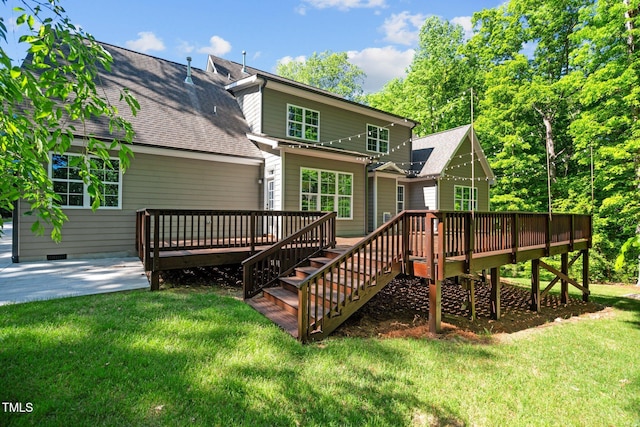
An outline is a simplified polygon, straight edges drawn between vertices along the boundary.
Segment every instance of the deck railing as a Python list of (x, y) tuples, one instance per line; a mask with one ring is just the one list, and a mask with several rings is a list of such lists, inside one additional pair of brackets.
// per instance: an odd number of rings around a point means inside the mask
[(215, 210), (159, 209), (143, 209), (136, 212), (136, 249), (140, 258), (144, 261), (148, 271), (152, 269), (154, 261), (158, 259), (160, 252), (173, 251), (185, 251), (197, 249), (232, 248), (246, 248), (253, 253), (259, 248), (272, 245), (287, 236), (301, 229), (321, 217), (323, 213), (317, 212), (271, 211)]
[(266, 249), (254, 255), (243, 262), (243, 287), (245, 299), (253, 297), (275, 282), (282, 276), (288, 274), (303, 261), (329, 247), (335, 246), (336, 240), (336, 213), (327, 213), (315, 221)]
[(402, 245), (408, 241), (406, 234), (405, 213), (396, 216), (344, 253), (338, 256), (314, 273), (306, 278), (299, 284), (298, 335), (303, 341), (324, 336), (334, 330), (354, 308), (354, 303), (359, 307), (367, 301), (375, 292), (367, 292), (370, 287), (380, 288), (386, 284), (385, 278), (393, 278), (390, 274), (393, 269), (397, 274), (403, 260), (402, 254), (408, 250)]
[[(576, 240), (586, 241), (591, 246), (591, 215), (506, 212), (477, 212), (435, 211), (427, 215), (437, 218), (437, 222), (443, 222), (443, 236), (438, 236), (435, 248), (442, 246), (445, 257), (464, 257), (469, 264), (474, 255), (505, 251), (510, 252), (515, 262), (518, 252), (523, 249), (543, 248), (547, 254), (553, 245), (568, 244), (571, 248)], [(425, 237), (428, 233), (439, 234), (432, 223), (431, 229), (424, 232)], [(410, 246), (415, 247), (417, 243), (411, 241)], [(429, 249), (427, 243), (420, 244)], [(412, 234), (410, 238), (414, 239), (418, 237)], [(430, 253), (439, 251), (433, 250), (425, 252)]]

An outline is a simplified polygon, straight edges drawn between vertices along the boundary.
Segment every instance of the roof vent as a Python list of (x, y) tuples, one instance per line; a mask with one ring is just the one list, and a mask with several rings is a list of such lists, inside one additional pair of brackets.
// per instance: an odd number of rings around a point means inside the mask
[(242, 71), (243, 73), (247, 73), (246, 68), (246, 51), (243, 50), (242, 53), (243, 57), (242, 64)]
[(194, 84), (191, 75), (191, 63), (192, 59), (191, 57), (187, 57), (187, 75), (184, 81), (185, 83), (193, 85)]

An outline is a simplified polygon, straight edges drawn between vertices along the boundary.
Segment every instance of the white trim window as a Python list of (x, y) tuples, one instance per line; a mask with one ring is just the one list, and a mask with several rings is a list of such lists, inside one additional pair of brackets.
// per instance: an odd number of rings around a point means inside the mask
[[(49, 169), (49, 175), (53, 183), (53, 189), (60, 199), (60, 206), (67, 208), (91, 208), (92, 199), (88, 191), (88, 184), (81, 178), (79, 166), (83, 156), (75, 154), (52, 154)], [(121, 209), (122, 201), (122, 176), (119, 159), (110, 157), (111, 167), (103, 160), (95, 157), (91, 157), (91, 173), (97, 176), (101, 183), (102, 199), (100, 205), (100, 209)]]
[(405, 209), (405, 186), (403, 185), (398, 185), (397, 188), (397, 213), (399, 213)]
[(459, 211), (468, 211), (472, 210), (473, 205), (473, 210), (477, 210), (478, 202), (478, 191), (477, 187), (473, 187), (473, 198), (471, 197), (472, 191), (472, 187), (466, 186), (462, 186), (454, 185), (454, 210)]
[(367, 124), (367, 151), (381, 153), (385, 154), (389, 153), (389, 129), (383, 127), (379, 127), (374, 125)]
[(307, 211), (337, 212), (337, 219), (353, 219), (353, 174), (340, 172), (305, 168), (301, 168), (301, 183), (300, 210)]
[(287, 106), (287, 136), (293, 138), (301, 139), (315, 142), (319, 141), (319, 120), (320, 112), (293, 105), (289, 104)]

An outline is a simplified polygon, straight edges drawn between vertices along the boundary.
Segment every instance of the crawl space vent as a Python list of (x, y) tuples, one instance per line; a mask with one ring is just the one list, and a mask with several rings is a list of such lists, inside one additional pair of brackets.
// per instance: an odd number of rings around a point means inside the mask
[(51, 255), (47, 255), (47, 259), (48, 261), (55, 260), (66, 260), (67, 258), (67, 254), (55, 254)]

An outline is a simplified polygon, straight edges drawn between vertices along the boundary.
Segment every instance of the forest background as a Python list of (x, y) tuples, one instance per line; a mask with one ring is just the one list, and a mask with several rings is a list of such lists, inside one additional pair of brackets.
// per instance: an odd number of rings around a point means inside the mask
[[(392, 80), (378, 93), (362, 94), (361, 84), (364, 72), (348, 62), (346, 53), (314, 53), (304, 63), (292, 62), (278, 65), (277, 74), (333, 91), (347, 97), (421, 122), (415, 131), (419, 137), (473, 122), (475, 130), (497, 178), (491, 190), (491, 211), (569, 212), (593, 215), (594, 236), (590, 275), (593, 281), (640, 281), (640, 126), (638, 119), (640, 112), (640, 0), (511, 0), (496, 8), (483, 10), (473, 15), (474, 32), (466, 39), (462, 27), (434, 16), (427, 18), (420, 31), (420, 43), (405, 78)], [(452, 171), (446, 171), (442, 179), (461, 179)]]

